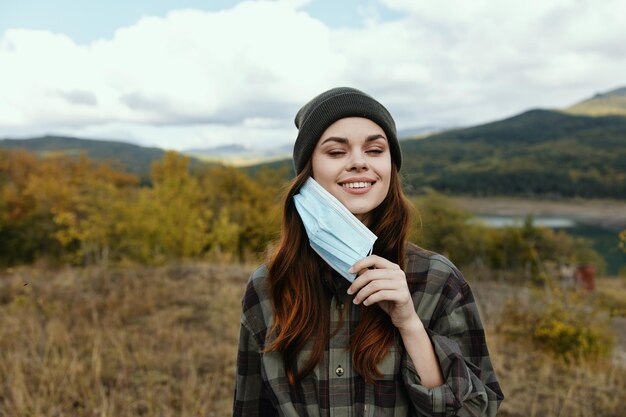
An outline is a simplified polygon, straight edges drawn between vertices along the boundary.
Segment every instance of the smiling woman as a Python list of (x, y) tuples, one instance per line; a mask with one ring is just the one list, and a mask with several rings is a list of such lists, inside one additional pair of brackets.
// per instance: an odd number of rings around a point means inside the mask
[(367, 416), (386, 415), (450, 416), (455, 415), (495, 416), (503, 397), (491, 363), (479, 314), (471, 290), (460, 272), (447, 258), (406, 242), (412, 213), (402, 190), (398, 174), (402, 161), (394, 120), (383, 105), (358, 89), (335, 88), (313, 98), (296, 115), (296, 125), (299, 130), (293, 153), (296, 177), (284, 200), (282, 235), (267, 263), (255, 271), (249, 281), (242, 304), (234, 416), (327, 416), (342, 413)]

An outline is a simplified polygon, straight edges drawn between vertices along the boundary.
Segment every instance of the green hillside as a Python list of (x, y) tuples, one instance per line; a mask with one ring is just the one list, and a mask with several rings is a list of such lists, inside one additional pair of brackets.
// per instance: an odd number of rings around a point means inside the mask
[(402, 142), (405, 163), (403, 170), (409, 186), (414, 190), (427, 187), (456, 194), (585, 197), (626, 198), (626, 118), (617, 116), (598, 117), (578, 116), (546, 110), (532, 110), (511, 118), (475, 127), (440, 133), (421, 140)]
[(595, 116), (614, 115), (619, 115), (626, 116), (626, 87), (623, 87), (604, 93), (597, 94), (593, 97), (576, 104), (566, 109), (566, 112), (574, 114)]
[(31, 139), (8, 139), (0, 140), (0, 148), (12, 149), (21, 148), (41, 156), (59, 153), (78, 156), (83, 153), (93, 159), (110, 162), (115, 166), (128, 172), (136, 174), (143, 178), (148, 178), (152, 162), (163, 158), (165, 151), (158, 148), (151, 148), (120, 142), (100, 140), (93, 140), (56, 136), (45, 136)]

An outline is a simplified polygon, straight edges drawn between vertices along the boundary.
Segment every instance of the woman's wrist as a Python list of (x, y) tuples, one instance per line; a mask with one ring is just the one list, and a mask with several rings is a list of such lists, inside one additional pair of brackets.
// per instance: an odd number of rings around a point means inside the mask
[(418, 315), (414, 312), (410, 317), (401, 323), (396, 324), (396, 326), (401, 335), (408, 334), (416, 334), (420, 333), (425, 332), (424, 326)]

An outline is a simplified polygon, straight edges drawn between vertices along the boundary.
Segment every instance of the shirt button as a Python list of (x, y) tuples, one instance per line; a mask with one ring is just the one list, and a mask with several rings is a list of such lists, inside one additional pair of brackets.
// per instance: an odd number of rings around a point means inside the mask
[(344, 372), (344, 370), (341, 365), (337, 367), (335, 371), (336, 375), (340, 377), (343, 376)]
[(337, 306), (337, 307), (339, 310), (343, 310), (344, 306), (344, 303), (339, 303)]

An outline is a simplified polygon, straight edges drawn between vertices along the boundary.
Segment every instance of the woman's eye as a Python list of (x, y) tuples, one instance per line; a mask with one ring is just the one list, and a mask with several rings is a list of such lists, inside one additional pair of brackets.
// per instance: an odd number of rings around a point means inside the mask
[(371, 154), (380, 154), (384, 152), (384, 150), (379, 148), (374, 148), (367, 150), (366, 153)]
[(328, 155), (333, 156), (341, 156), (345, 154), (346, 152), (342, 150), (330, 150), (329, 152), (328, 150)]

